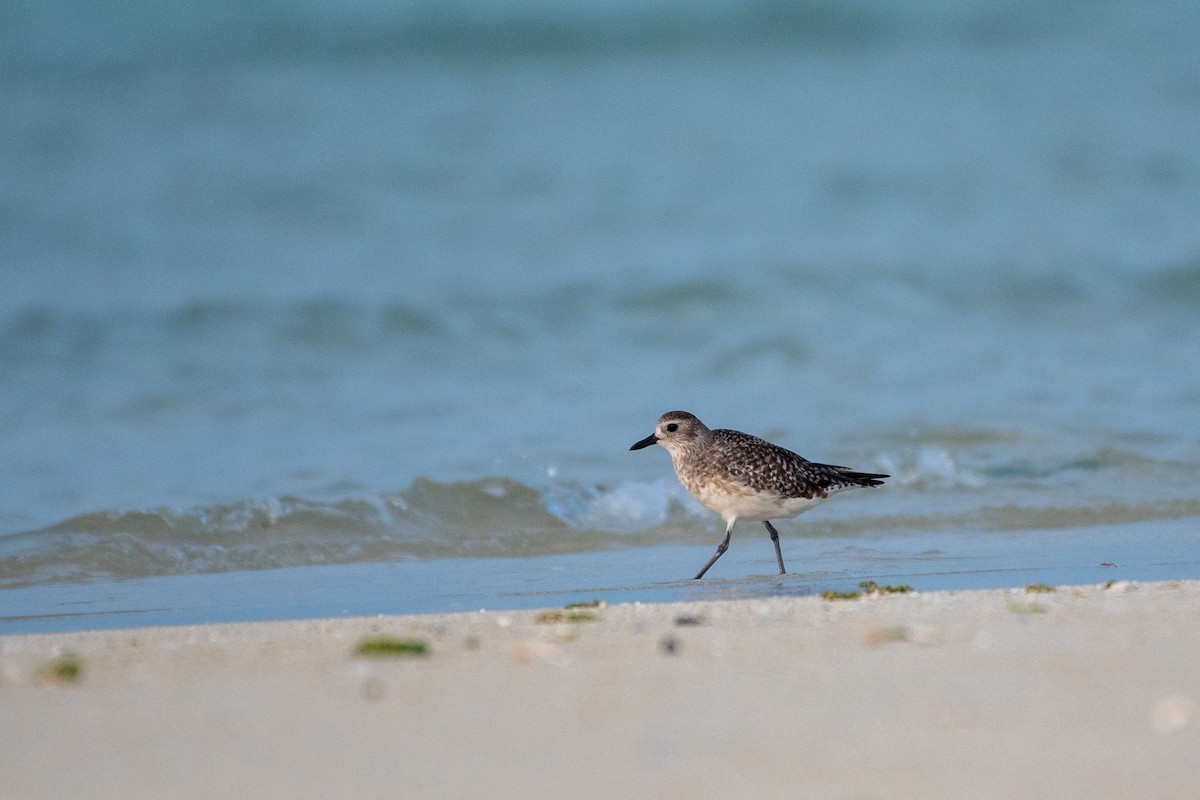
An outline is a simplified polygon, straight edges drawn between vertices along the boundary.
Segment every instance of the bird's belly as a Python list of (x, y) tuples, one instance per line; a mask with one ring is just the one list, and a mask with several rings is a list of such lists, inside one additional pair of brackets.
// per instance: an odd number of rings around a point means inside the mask
[(704, 507), (728, 520), (735, 519), (754, 521), (792, 518), (812, 508), (824, 499), (820, 497), (808, 498), (783, 497), (773, 493), (754, 492), (743, 487), (711, 485), (697, 487), (691, 492)]

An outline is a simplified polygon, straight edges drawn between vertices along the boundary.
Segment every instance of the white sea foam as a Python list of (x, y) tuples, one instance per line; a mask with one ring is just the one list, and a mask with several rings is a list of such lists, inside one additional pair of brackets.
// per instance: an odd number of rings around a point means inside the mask
[(888, 485), (927, 489), (979, 489), (985, 485), (985, 479), (978, 473), (962, 465), (954, 455), (943, 447), (930, 445), (918, 447), (915, 451), (901, 454), (882, 454), (879, 459), (882, 470), (891, 475)]
[(613, 489), (595, 494), (585, 505), (584, 510), (575, 521), (582, 526), (595, 529), (624, 531), (641, 530), (666, 523), (673, 508), (682, 509), (689, 513), (699, 515), (706, 513), (674, 478), (648, 482), (627, 482), (619, 484)]

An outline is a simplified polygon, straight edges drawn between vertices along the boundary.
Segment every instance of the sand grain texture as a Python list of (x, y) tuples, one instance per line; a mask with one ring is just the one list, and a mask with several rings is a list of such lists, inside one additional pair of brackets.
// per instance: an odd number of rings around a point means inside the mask
[[(591, 621), (538, 621), (542, 612), (508, 612), (199, 626), (0, 638), (0, 780), (11, 798), (255, 798), (802, 797), (814, 798), (1196, 797), (1200, 782), (1200, 582), (1080, 587), (1033, 595), (1022, 590), (922, 593), (842, 601), (814, 598), (618, 606), (589, 610)], [(430, 646), (425, 655), (367, 659), (353, 653), (365, 636), (420, 638)], [(82, 668), (74, 681), (55, 677), (48, 666), (68, 655)]]

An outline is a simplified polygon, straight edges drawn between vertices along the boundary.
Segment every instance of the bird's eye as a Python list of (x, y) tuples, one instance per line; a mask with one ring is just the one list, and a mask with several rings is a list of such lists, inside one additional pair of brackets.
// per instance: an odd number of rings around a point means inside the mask
[(677, 423), (671, 423), (666, 426), (666, 431), (672, 433), (677, 431), (679, 427)]

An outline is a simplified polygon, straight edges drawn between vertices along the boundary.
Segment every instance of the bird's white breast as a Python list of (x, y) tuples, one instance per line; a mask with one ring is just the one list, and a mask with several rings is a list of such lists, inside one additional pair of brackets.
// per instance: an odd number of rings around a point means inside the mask
[(723, 481), (710, 481), (696, 483), (684, 481), (685, 488), (706, 508), (728, 521), (736, 519), (754, 521), (792, 518), (812, 508), (825, 498), (820, 497), (808, 498), (790, 498), (767, 492), (757, 492), (747, 487)]

